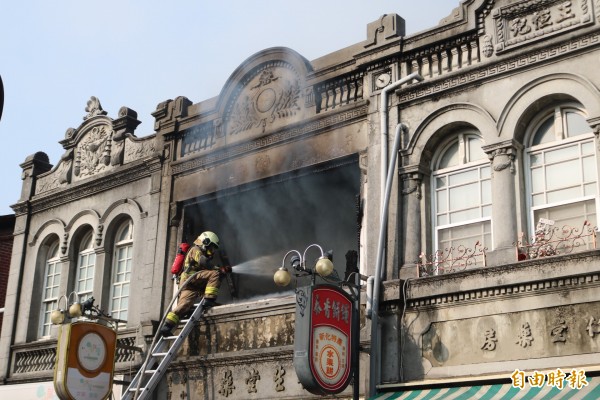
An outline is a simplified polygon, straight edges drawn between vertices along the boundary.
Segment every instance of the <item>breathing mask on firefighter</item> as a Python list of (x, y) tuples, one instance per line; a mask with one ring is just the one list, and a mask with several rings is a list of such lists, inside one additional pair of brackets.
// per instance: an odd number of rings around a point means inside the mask
[(212, 257), (217, 249), (219, 248), (219, 240), (218, 236), (214, 233), (209, 231), (204, 231), (206, 232), (201, 233), (198, 237), (194, 242), (194, 244), (198, 245), (207, 257)]

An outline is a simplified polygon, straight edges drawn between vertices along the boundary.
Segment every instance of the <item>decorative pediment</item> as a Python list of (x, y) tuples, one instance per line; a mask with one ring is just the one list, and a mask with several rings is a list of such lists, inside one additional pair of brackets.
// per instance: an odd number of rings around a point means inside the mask
[(301, 113), (303, 104), (301, 100), (303, 95), (301, 79), (290, 65), (284, 62), (267, 63), (247, 81), (235, 100), (231, 104), (226, 120), (226, 132), (227, 136), (238, 135), (247, 135), (254, 136), (264, 134), (281, 126)]
[(225, 108), (223, 112), (222, 125), (218, 129), (225, 134), (225, 142), (229, 144), (266, 135), (302, 119), (306, 115), (305, 101), (304, 103), (306, 75), (310, 67), (309, 63), (298, 54), (288, 49), (276, 48), (258, 54), (251, 58), (233, 74), (223, 92)]
[(132, 133), (139, 124), (136, 112), (126, 107), (122, 107), (119, 111), (119, 117), (115, 120), (107, 116), (107, 112), (103, 110), (98, 98), (92, 96), (85, 109), (87, 114), (83, 117), (84, 122), (76, 129), (72, 128), (67, 129), (64, 139), (60, 142), (66, 150), (61, 159), (54, 169), (39, 177), (36, 186), (36, 194), (67, 186), (72, 183), (84, 180), (98, 174), (108, 172), (135, 160), (148, 157), (154, 154), (155, 136), (139, 140)]

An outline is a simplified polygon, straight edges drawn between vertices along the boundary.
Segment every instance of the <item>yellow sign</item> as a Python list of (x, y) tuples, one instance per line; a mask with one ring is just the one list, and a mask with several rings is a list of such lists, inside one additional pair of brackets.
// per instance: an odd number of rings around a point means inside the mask
[(588, 385), (588, 382), (584, 370), (572, 369), (569, 375), (565, 374), (559, 367), (555, 370), (544, 373), (535, 370), (531, 375), (526, 376), (525, 372), (518, 369), (515, 370), (511, 375), (512, 386), (523, 390), (527, 382), (532, 387), (554, 386), (561, 391), (565, 386), (579, 390)]
[(114, 330), (98, 323), (90, 322), (76, 322), (76, 323), (61, 325), (58, 341), (56, 361), (54, 375), (54, 384), (56, 393), (61, 400), (100, 400), (108, 398), (111, 392), (114, 368), (117, 333)]

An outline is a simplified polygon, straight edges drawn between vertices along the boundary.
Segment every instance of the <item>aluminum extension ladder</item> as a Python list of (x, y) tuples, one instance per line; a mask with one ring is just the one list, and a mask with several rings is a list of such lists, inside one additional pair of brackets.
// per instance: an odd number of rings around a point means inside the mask
[[(155, 388), (166, 372), (170, 363), (176, 356), (179, 349), (193, 328), (196, 322), (199, 321), (202, 315), (204, 306), (204, 297), (200, 302), (196, 304), (193, 312), (189, 318), (180, 320), (180, 324), (184, 324), (178, 335), (160, 337), (158, 341), (154, 340), (151, 349), (148, 353), (142, 366), (133, 379), (122, 396), (120, 400), (143, 400), (150, 399)], [(161, 324), (157, 331), (157, 335), (160, 335)]]

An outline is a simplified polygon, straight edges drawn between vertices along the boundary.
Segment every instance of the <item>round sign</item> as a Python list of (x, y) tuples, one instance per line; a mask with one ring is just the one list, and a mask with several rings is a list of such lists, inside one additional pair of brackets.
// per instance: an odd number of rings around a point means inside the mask
[(105, 342), (100, 335), (94, 332), (89, 332), (83, 336), (79, 343), (77, 356), (80, 366), (89, 372), (94, 372), (100, 368), (104, 363), (107, 351)]

